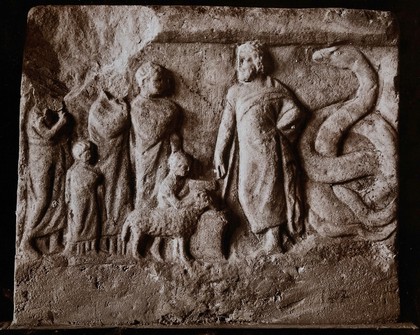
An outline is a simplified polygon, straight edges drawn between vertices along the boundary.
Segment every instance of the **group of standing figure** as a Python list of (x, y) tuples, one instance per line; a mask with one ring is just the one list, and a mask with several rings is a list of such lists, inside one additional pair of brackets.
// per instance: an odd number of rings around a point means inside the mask
[[(73, 164), (66, 172), (66, 144), (69, 138), (69, 114), (63, 111), (30, 111), (27, 129), (28, 143), (28, 201), (26, 226), (22, 235), (21, 247), (26, 255), (40, 256), (43, 252), (41, 240), (52, 253), (63, 232), (67, 230), (66, 251), (82, 254), (99, 247), (115, 254), (122, 250), (120, 235), (125, 220), (133, 211), (146, 208), (152, 210), (159, 206), (161, 186), (169, 171), (168, 160), (175, 153), (183, 153), (181, 133), (182, 109), (167, 97), (170, 87), (170, 77), (164, 68), (149, 61), (138, 68), (135, 77), (141, 92), (129, 105), (102, 91), (90, 109), (88, 120), (89, 140), (78, 141), (72, 146)], [(216, 177), (223, 180), (222, 197), (237, 191), (240, 206), (252, 232), (262, 236), (262, 248), (267, 254), (282, 248), (282, 238), (294, 238), (302, 232), (301, 203), (293, 143), (302, 123), (303, 115), (289, 90), (277, 80), (267, 75), (263, 46), (258, 42), (247, 42), (237, 48), (237, 83), (229, 89), (217, 140), (214, 158)], [(169, 196), (169, 207), (172, 202), (179, 205), (180, 190)], [(175, 188), (177, 176), (186, 176), (186, 171), (173, 173)], [(237, 189), (226, 193), (235, 183), (236, 178)], [(157, 237), (154, 243), (160, 243)]]
[[(103, 90), (90, 108), (88, 120), (89, 140), (78, 141), (72, 146), (73, 164), (66, 173), (66, 148), (69, 137), (69, 125), (70, 115), (63, 111), (55, 112), (47, 109), (41, 112), (34, 110), (30, 111), (27, 132), (29, 142), (28, 163), (29, 167), (27, 225), (24, 229), (21, 246), (27, 255), (39, 256), (43, 253), (41, 240), (46, 240), (46, 248), (53, 252), (57, 248), (53, 243), (54, 239), (60, 240), (67, 221), (67, 250), (81, 253), (98, 248), (99, 241), (101, 249), (106, 249), (112, 253), (118, 253), (122, 250), (119, 236), (123, 224), (129, 212), (138, 207), (155, 207), (157, 202), (157, 188), (168, 172), (168, 160), (171, 153), (182, 150), (181, 139), (179, 135), (181, 111), (178, 105), (165, 97), (169, 83), (165, 68), (147, 61), (136, 71), (136, 79), (141, 89), (141, 93), (131, 104), (131, 111), (129, 115), (127, 103), (111, 97)], [(131, 182), (133, 170), (136, 182), (134, 188)]]

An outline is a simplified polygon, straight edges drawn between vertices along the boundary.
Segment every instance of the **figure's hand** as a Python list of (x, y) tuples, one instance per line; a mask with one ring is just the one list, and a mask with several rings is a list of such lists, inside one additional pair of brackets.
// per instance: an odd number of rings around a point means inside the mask
[(63, 110), (59, 110), (57, 113), (60, 120), (61, 119), (65, 117), (65, 112)]
[(215, 160), (215, 168), (216, 178), (218, 179), (222, 179), (225, 177), (226, 173), (226, 167), (224, 163), (222, 158), (218, 157), (216, 157)]
[(62, 124), (65, 124), (67, 121), (67, 113), (65, 111), (61, 110), (60, 109), (57, 113), (58, 117), (58, 122)]
[[(297, 108), (292, 108), (285, 113), (277, 123), (277, 127), (283, 135), (287, 138), (289, 142), (293, 143), (297, 139), (302, 121), (302, 116), (300, 110)], [(290, 101), (285, 103), (285, 105), (292, 106)]]
[(285, 136), (290, 143), (292, 143), (296, 141), (298, 134), (296, 125), (291, 125), (288, 127), (283, 127), (285, 128), (281, 129), (281, 133)]

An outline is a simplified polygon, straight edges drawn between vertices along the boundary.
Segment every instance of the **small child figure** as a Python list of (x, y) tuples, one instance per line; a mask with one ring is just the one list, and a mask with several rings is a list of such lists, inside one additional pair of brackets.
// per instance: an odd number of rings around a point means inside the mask
[[(178, 151), (171, 154), (168, 160), (169, 172), (162, 182), (159, 187), (157, 196), (158, 208), (165, 209), (178, 209), (181, 207), (180, 192), (184, 187), (186, 178), (189, 172), (189, 159), (183, 152)], [(152, 255), (157, 259), (162, 260), (160, 252), (162, 241), (162, 237), (155, 237), (150, 250)]]
[[(174, 215), (182, 215), (183, 210), (193, 207), (198, 200), (197, 197), (203, 198), (200, 201), (211, 203), (211, 201), (205, 187), (210, 188), (209, 182), (194, 180), (187, 177), (190, 171), (190, 159), (183, 151), (176, 151), (171, 154), (168, 160), (169, 172), (159, 187), (157, 196), (158, 204), (158, 208), (165, 209), (173, 212)], [(186, 257), (185, 250), (186, 252), (185, 240), (178, 238), (174, 238), (174, 253), (179, 255), (180, 258), (185, 259)], [(160, 259), (160, 243), (161, 239), (157, 237), (151, 248), (151, 252), (154, 257)], [(195, 186), (197, 192), (190, 192), (190, 184)], [(202, 187), (197, 187), (199, 185)]]
[(158, 196), (157, 196), (159, 208), (171, 208), (179, 209), (192, 206), (196, 199), (195, 196), (189, 196), (191, 188), (201, 190), (202, 194), (207, 196), (207, 191), (214, 191), (216, 187), (216, 182), (197, 180), (188, 178), (190, 167), (190, 159), (186, 154), (180, 151), (178, 151), (171, 154), (168, 161), (169, 169), (169, 173), (164, 179), (159, 187)]
[(83, 255), (90, 251), (97, 251), (97, 240), (99, 236), (100, 210), (98, 195), (98, 188), (101, 183), (102, 176), (92, 165), (92, 143), (85, 141), (76, 142), (71, 150), (75, 161), (67, 172), (66, 179), (66, 203), (68, 207), (68, 239), (66, 247), (66, 251), (70, 253), (76, 251), (77, 255)]
[(132, 242), (131, 245), (131, 250), (134, 257), (138, 258), (138, 249), (140, 242), (146, 235), (154, 237), (154, 241), (151, 247), (150, 251), (153, 257), (158, 260), (163, 261), (160, 250), (161, 242), (165, 239), (170, 239), (172, 243), (172, 257), (179, 260), (184, 264), (188, 264), (190, 258), (189, 246), (191, 237), (195, 232), (198, 224), (202, 215), (209, 211), (215, 211), (214, 204), (209, 192), (215, 188), (215, 182), (190, 179), (188, 176), (190, 169), (190, 162), (188, 156), (179, 150), (171, 154), (168, 162), (169, 172), (159, 186), (157, 197), (157, 207), (150, 209), (135, 209), (128, 217), (123, 227), (121, 237), (126, 247), (127, 242), (128, 232), (130, 232)]
[(158, 208), (168, 208), (172, 207), (176, 209), (180, 209), (183, 204), (182, 198), (183, 194), (181, 194), (186, 183), (189, 172), (190, 166), (189, 158), (182, 151), (178, 151), (171, 154), (168, 161), (169, 169), (169, 173), (164, 179), (159, 187), (157, 196), (158, 204)]

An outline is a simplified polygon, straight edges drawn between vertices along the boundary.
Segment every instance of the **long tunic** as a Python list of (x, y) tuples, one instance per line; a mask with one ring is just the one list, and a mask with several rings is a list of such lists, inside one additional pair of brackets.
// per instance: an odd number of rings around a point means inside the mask
[(97, 193), (98, 187), (101, 180), (100, 175), (95, 169), (84, 163), (76, 161), (67, 172), (66, 179), (66, 201), (69, 207), (69, 220), (68, 224), (69, 242), (72, 243), (96, 240), (99, 236), (99, 226), (100, 220), (99, 205)]
[(25, 234), (35, 237), (42, 237), (56, 232), (63, 229), (66, 223), (65, 207), (64, 202), (64, 194), (66, 163), (70, 159), (67, 147), (68, 132), (69, 127), (66, 125), (56, 131), (53, 131), (53, 125), (47, 125), (42, 115), (33, 110), (29, 114), (27, 126), (27, 133), (29, 145), (28, 152), (28, 185), (27, 189), (28, 199), (28, 223)]
[[(297, 193), (296, 176), (296, 168), (289, 138), (302, 119), (302, 113), (295, 103), (288, 90), (278, 80), (268, 77), (262, 82), (239, 83), (233, 86), (228, 91), (226, 104), (219, 132), (233, 132), (235, 128), (239, 152), (237, 191), (239, 202), (253, 232), (260, 233), (269, 228), (284, 224), (288, 224), (291, 230), (295, 230), (295, 225), (299, 215), (300, 197)], [(216, 151), (224, 150), (220, 146), (222, 142), (218, 140)]]
[(104, 192), (105, 222), (102, 228), (102, 235), (113, 235), (118, 234), (128, 214), (132, 208), (132, 198), (130, 184), (130, 168), (131, 170), (129, 155), (129, 130), (130, 122), (126, 104), (109, 98), (102, 92), (98, 99), (92, 106), (89, 113), (88, 126), (91, 141), (97, 145), (98, 149), (98, 161), (97, 166), (104, 176)]
[(150, 99), (138, 96), (131, 105), (132, 141), (132, 151), (135, 158), (136, 193), (135, 208), (140, 208), (145, 206), (154, 207), (157, 205), (157, 197), (159, 186), (168, 173), (168, 161), (171, 151), (171, 141), (179, 141), (177, 133), (179, 127), (181, 115), (179, 107), (169, 99), (163, 98)]

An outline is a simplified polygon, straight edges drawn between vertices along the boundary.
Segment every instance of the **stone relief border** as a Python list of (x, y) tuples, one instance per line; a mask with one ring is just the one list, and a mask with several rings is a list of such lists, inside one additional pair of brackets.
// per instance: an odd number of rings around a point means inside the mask
[[(363, 217), (363, 220), (367, 220), (366, 223), (367, 227), (371, 227), (376, 223), (375, 218), (372, 218), (372, 215), (377, 217), (383, 215), (386, 217), (390, 215), (375, 212), (373, 213), (368, 213), (364, 207), (363, 209), (363, 204), (358, 203), (357, 208), (353, 210), (358, 214), (358, 217)], [(334, 195), (333, 196), (345, 198), (354, 198), (354, 194), (350, 193), (345, 190), (339, 188), (338, 190), (334, 190)], [(358, 129), (359, 133), (363, 133), (364, 134), (369, 133), (370, 135), (369, 129), (363, 129), (363, 126), (362, 129)], [(386, 176), (387, 171), (380, 168), (380, 173)], [(359, 234), (363, 234), (365, 233), (360, 233), (360, 229), (353, 230)], [(389, 138), (392, 138), (392, 130), (387, 130), (391, 134)], [(388, 129), (386, 125), (381, 126), (386, 129)], [(331, 155), (328, 152), (327, 155)], [(319, 182), (316, 179), (315, 182)], [(392, 205), (392, 199), (390, 203)], [(315, 179), (318, 177), (314, 177)], [(329, 233), (331, 232), (327, 232), (327, 234)], [(334, 234), (335, 232), (331, 233)]]
[[(229, 89), (215, 150), (216, 178), (223, 179), (222, 199), (228, 186), (234, 155), (239, 156), (238, 191), (240, 207), (254, 234), (264, 232), (266, 250), (269, 254), (285, 235), (292, 242), (304, 232), (302, 221), (303, 212), (301, 188), (305, 189), (310, 224), (320, 235), (335, 236), (358, 235), (368, 239), (385, 239), (395, 230), (396, 199), (395, 130), (378, 114), (370, 114), (376, 103), (378, 92), (377, 75), (365, 55), (353, 46), (336, 46), (315, 51), (312, 57), (314, 62), (351, 70), (360, 82), (356, 97), (318, 110), (308, 123), (298, 146), (300, 153), (292, 153), (305, 117), (286, 87), (266, 74), (264, 67), (271, 67), (264, 46), (261, 42), (247, 42), (237, 47), (239, 85)], [(90, 108), (88, 122), (89, 139), (94, 147), (80, 154), (81, 143), (77, 143), (72, 149), (75, 162), (68, 172), (66, 182), (60, 180), (70, 155), (66, 148), (73, 119), (62, 107), (58, 112), (48, 107), (40, 111), (34, 94), (28, 93), (34, 107), (29, 113), (26, 133), (28, 138), (27, 161), (28, 173), (26, 226), (23, 231), (19, 248), (29, 257), (37, 258), (43, 249), (53, 251), (62, 238), (66, 203), (69, 223), (68, 240), (77, 245), (77, 253), (104, 248), (112, 253), (122, 253), (127, 241), (119, 239), (122, 223), (133, 208), (138, 212), (126, 222), (123, 236), (140, 224), (140, 217), (154, 209), (159, 198), (158, 208), (164, 208), (162, 191), (157, 185), (174, 175), (172, 185), (166, 187), (169, 208), (179, 209), (180, 179), (185, 178), (188, 172), (168, 172), (169, 152), (182, 151), (182, 140), (179, 135), (182, 112), (179, 106), (164, 97), (171, 88), (171, 73), (160, 65), (148, 62), (138, 68), (135, 76), (140, 88), (139, 97), (128, 103), (103, 90)], [(321, 38), (329, 41), (333, 36), (338, 42), (343, 39), (343, 26), (351, 25), (355, 32), (351, 38), (362, 43), (393, 45), (398, 41), (392, 34), (392, 23), (386, 13), (382, 13), (373, 20), (367, 11), (368, 24), (380, 25), (379, 32), (365, 40), (366, 32), (357, 11), (345, 10), (302, 10), (298, 22), (306, 22), (304, 15), (320, 15), (323, 23), (330, 22), (337, 15), (344, 16), (339, 25), (333, 25)], [(152, 14), (153, 39), (160, 42), (173, 39), (174, 31), (178, 32), (180, 42), (195, 41), (195, 35), (182, 33), (187, 27), (174, 25), (171, 15), (177, 16), (178, 7), (168, 12), (157, 9)], [(357, 151), (345, 147), (343, 135), (350, 131), (365, 137), (373, 144), (374, 149)], [(270, 36), (270, 43), (284, 43), (292, 27), (286, 22), (281, 32), (269, 26), (269, 35), (261, 25), (253, 35)], [(220, 12), (224, 14), (226, 40), (239, 23), (219, 8), (211, 8), (206, 13), (214, 20), (220, 20)], [(276, 129), (257, 119), (274, 116), (252, 111), (258, 105), (279, 109)], [(229, 166), (225, 160), (226, 148), (232, 140), (236, 122), (239, 154), (232, 151)], [(270, 137), (257, 136), (251, 140), (246, 137), (254, 131), (248, 124), (265, 133), (279, 130), (281, 135), (270, 145)], [(319, 42), (318, 32), (322, 31), (318, 21), (308, 21), (311, 41)], [(220, 37), (217, 31), (210, 32), (206, 24), (197, 25), (209, 42)], [(280, 160), (284, 166), (259, 171), (252, 167), (259, 161), (270, 165)], [(254, 195), (247, 184), (260, 185), (258, 179), (252, 179), (254, 174), (267, 176), (266, 186), (256, 186)], [(250, 21), (265, 15), (264, 11), (252, 9), (242, 18)], [(249, 151), (253, 142), (274, 146), (264, 154), (260, 149)], [(191, 22), (203, 20), (203, 12), (193, 9)], [(152, 224), (148, 235), (165, 235), (162, 229)], [(296, 179), (304, 171), (309, 178), (305, 185)], [(159, 236), (152, 249), (157, 256), (161, 241)], [(296, 35), (298, 40), (291, 38), (288, 43), (305, 42), (301, 35)], [(277, 221), (287, 217), (281, 233)], [(70, 11), (83, 11), (83, 7), (66, 7)], [(91, 182), (84, 180), (89, 171), (93, 173)], [(279, 144), (281, 155), (272, 155)], [(153, 117), (161, 109), (166, 116)], [(336, 227), (335, 222), (346, 222), (343, 227)], [(34, 241), (44, 236), (49, 236), (38, 244)], [(97, 151), (97, 168), (92, 169)], [(37, 11), (42, 12), (49, 7), (38, 7)], [(357, 122), (369, 114), (365, 123)], [(144, 35), (151, 37), (150, 26)], [(301, 159), (302, 169), (298, 167), (298, 155)], [(277, 171), (283, 170), (282, 182)], [(297, 13), (293, 10), (288, 10), (289, 16)], [(362, 186), (359, 179), (370, 185)], [(389, 204), (381, 207), (381, 200)], [(383, 133), (388, 134), (384, 144)], [(330, 199), (322, 203), (318, 199)], [(134, 177), (136, 185), (130, 183)]]

